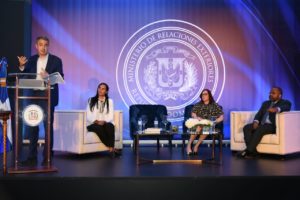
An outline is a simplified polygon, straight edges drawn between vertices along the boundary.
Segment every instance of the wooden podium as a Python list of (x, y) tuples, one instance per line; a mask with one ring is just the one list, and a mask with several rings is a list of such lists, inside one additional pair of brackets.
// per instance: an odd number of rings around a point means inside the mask
[[(9, 76), (15, 76), (15, 86), (11, 87), (15, 89), (15, 133), (14, 156), (14, 166), (8, 169), (8, 174), (27, 173), (53, 172), (55, 172), (59, 170), (51, 164), (50, 147), (50, 118), (51, 92), (50, 94), (51, 87), (50, 78), (41, 85), (35, 84), (36, 79), (21, 79), (21, 77), (25, 77), (32, 76), (36, 77), (38, 74), (28, 73), (14, 73)], [(19, 152), (18, 146), (19, 128), (18, 130), (19, 122), (19, 101), (24, 99), (37, 100), (42, 100), (47, 101), (47, 110), (43, 112), (47, 117), (47, 128), (45, 132), (45, 146), (47, 154), (46, 157), (48, 163), (44, 166), (20, 166), (18, 162), (19, 158), (18, 152)], [(32, 96), (20, 95), (19, 92), (24, 89), (33, 90), (45, 90), (45, 96)], [(29, 80), (26, 85), (20, 85), (20, 80), (24, 82), (23, 80)], [(40, 122), (43, 123), (43, 120)]]

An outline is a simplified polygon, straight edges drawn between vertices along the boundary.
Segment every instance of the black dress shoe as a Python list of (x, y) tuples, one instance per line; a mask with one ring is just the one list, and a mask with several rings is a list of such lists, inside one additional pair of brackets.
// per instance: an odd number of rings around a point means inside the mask
[(259, 157), (259, 154), (256, 152), (248, 152), (244, 158), (247, 159), (255, 159)]
[(248, 155), (248, 151), (246, 150), (243, 151), (236, 154), (238, 155), (235, 155), (239, 158), (244, 158)]
[(25, 160), (20, 162), (20, 165), (23, 166), (36, 166), (37, 164), (37, 158), (28, 158)]

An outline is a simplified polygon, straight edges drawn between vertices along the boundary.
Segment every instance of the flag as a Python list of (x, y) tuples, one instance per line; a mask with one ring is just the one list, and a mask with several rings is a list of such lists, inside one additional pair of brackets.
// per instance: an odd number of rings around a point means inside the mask
[[(7, 68), (7, 62), (6, 58), (3, 57), (0, 61), (0, 110), (5, 111), (9, 111), (11, 110), (8, 95), (6, 84)], [(10, 149), (11, 149), (12, 143), (12, 135), (11, 126), (11, 122), (10, 118), (7, 122), (8, 127), (7, 128), (7, 140), (6, 151)], [(0, 120), (0, 152), (3, 153), (3, 125), (2, 127), (3, 122), (4, 121)]]

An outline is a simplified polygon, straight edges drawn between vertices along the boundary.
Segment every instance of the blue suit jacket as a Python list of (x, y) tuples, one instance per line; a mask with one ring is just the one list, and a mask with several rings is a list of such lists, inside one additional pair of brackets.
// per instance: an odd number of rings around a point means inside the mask
[[(58, 57), (54, 55), (50, 54), (49, 55), (48, 60), (45, 71), (49, 74), (51, 74), (55, 72), (59, 72), (64, 79), (62, 60)], [(37, 73), (37, 61), (39, 56), (38, 55), (34, 55), (29, 58), (28, 61), (25, 66), (25, 71), (24, 69), (23, 73)], [(51, 106), (57, 106), (59, 101), (59, 89), (57, 84), (56, 84), (52, 86), (55, 88), (53, 89), (51, 89)]]
[[(259, 110), (256, 114), (254, 120), (258, 120), (259, 122), (260, 123), (265, 113), (266, 113), (270, 106), (272, 102), (273, 101), (268, 100), (268, 101), (263, 102)], [(280, 112), (289, 111), (290, 111), (291, 107), (291, 102), (287, 100), (281, 99), (271, 107), (278, 107), (280, 108)], [(276, 127), (275, 119), (276, 113), (269, 113), (269, 118), (273, 126), (274, 125)]]

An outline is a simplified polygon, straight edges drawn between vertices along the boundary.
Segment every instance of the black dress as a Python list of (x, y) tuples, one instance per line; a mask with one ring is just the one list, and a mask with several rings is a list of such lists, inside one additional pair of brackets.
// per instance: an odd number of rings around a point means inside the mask
[(201, 102), (197, 103), (196, 103), (193, 108), (192, 111), (194, 113), (199, 117), (203, 118), (201, 119), (206, 119), (210, 120), (211, 117), (214, 116), (218, 118), (220, 115), (224, 114), (222, 110), (221, 106), (220, 106), (216, 103), (215, 102), (210, 104), (205, 104)]

